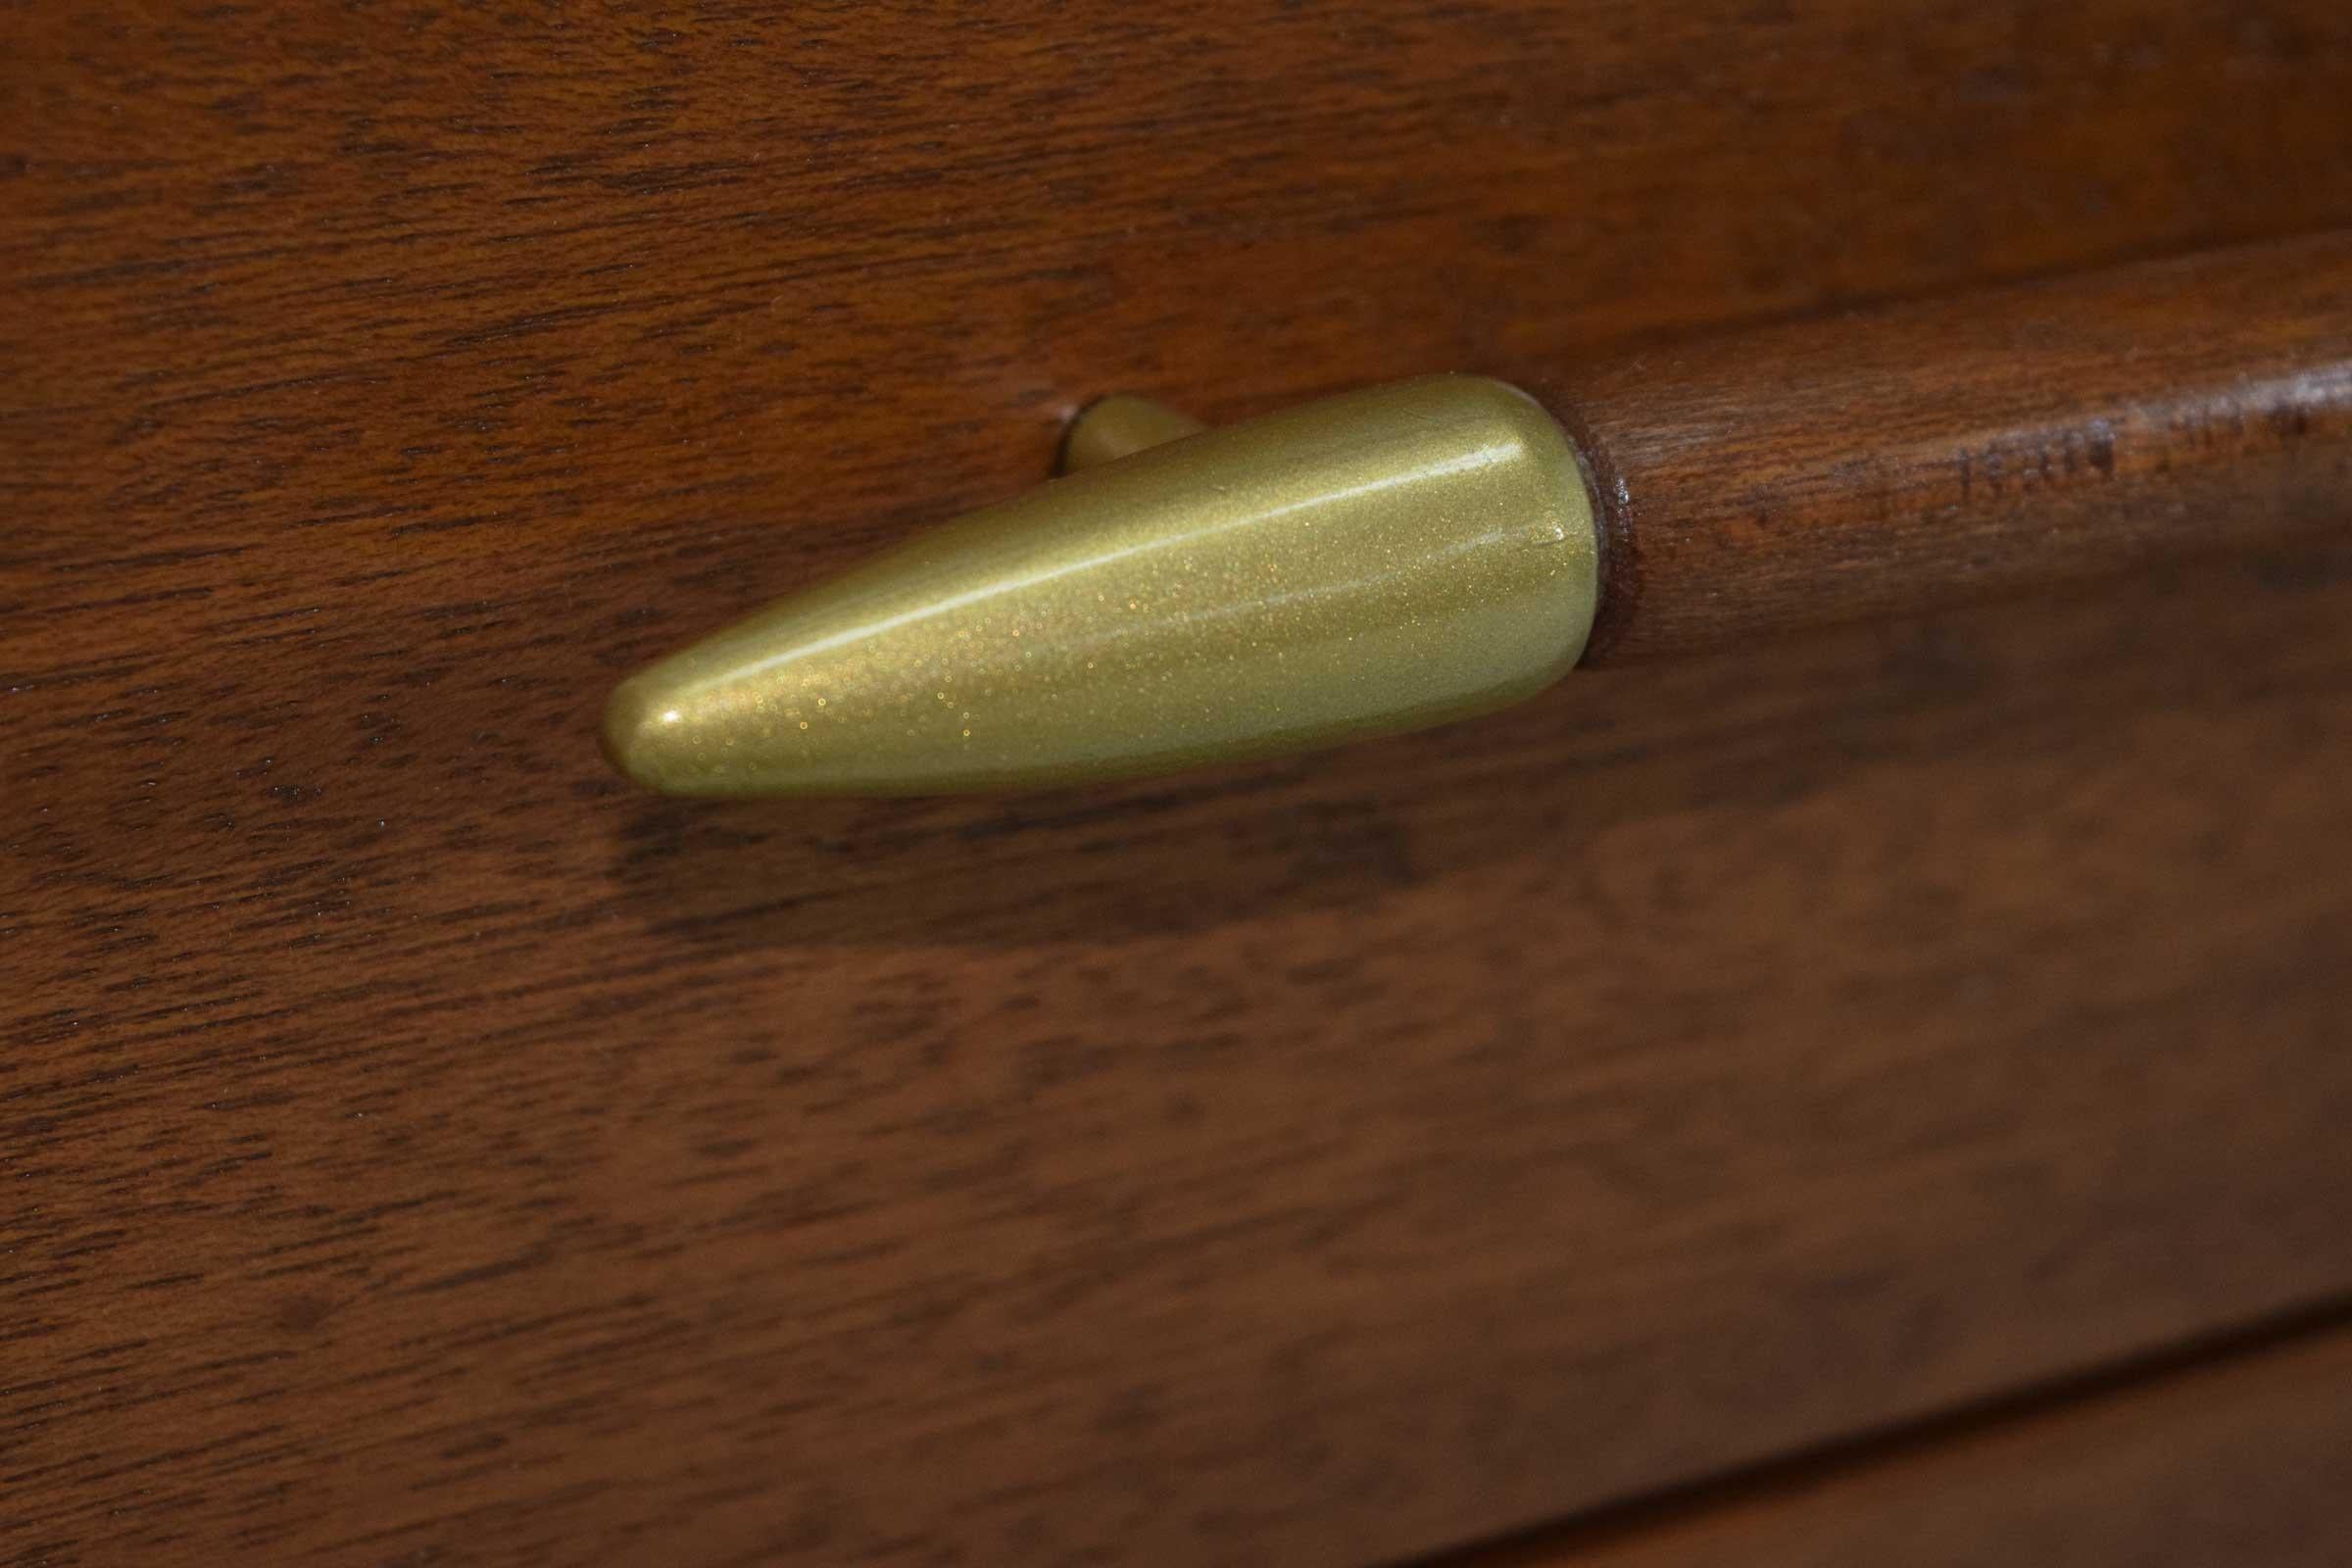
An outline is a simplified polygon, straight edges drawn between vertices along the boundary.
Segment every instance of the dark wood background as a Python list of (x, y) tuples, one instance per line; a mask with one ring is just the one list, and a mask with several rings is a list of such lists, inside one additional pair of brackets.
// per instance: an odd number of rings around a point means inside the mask
[(2081, 596), (1586, 676), (1500, 719), (1304, 761), (1026, 800), (710, 807), (634, 797), (597, 759), (593, 718), (617, 672), (761, 599), (1043, 473), (1070, 408), (1129, 388), (1218, 417), (1431, 368), (1533, 377), (1645, 336), (2352, 223), (2352, 19), (2335, 0), (1651, 4), (1153, 8), (86, 7), (42, 0), (14, 9), (1, 79), (0, 996), (0, 1555), (19, 1562), (1372, 1562), (1476, 1540), (2176, 1347), (2335, 1309), (2350, 1294), (2352, 556), (2326, 546), (2175, 569)]

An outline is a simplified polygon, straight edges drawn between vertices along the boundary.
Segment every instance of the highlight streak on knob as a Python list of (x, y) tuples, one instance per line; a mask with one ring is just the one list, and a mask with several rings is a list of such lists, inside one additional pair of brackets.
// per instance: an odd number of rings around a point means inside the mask
[(1308, 749), (1465, 716), (1532, 696), (1575, 664), (1592, 622), (1597, 581), (1594, 514), (1572, 449), (1555, 421), (1526, 395), (1493, 380), (1446, 375), (1371, 389), (1159, 445), (1069, 474), (759, 612), (628, 679), (612, 696), (605, 724), (606, 749), (620, 769), (649, 788), (679, 795), (907, 794), (1044, 786)]

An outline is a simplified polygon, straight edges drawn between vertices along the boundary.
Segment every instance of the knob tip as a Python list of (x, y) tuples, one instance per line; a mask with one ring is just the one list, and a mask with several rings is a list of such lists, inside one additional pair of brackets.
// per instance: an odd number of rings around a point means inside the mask
[(634, 678), (615, 689), (607, 703), (600, 732), (601, 750), (613, 768), (638, 785), (659, 791), (667, 788), (670, 772), (664, 765), (663, 729), (675, 726), (679, 716), (672, 709), (667, 724)]

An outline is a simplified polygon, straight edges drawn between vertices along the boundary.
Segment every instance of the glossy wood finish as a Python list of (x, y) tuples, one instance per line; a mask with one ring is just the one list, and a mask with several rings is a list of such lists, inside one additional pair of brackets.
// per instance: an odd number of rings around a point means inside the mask
[(2334, 1568), (2352, 1538), (2352, 1335), (2338, 1333), (2105, 1390), (2099, 1396), (1834, 1469), (1799, 1482), (1762, 1487), (1669, 1522), (1647, 1517), (1600, 1534), (1569, 1532), (1556, 1539), (1464, 1557), (1450, 1568), (1870, 1568), (1896, 1562), (1920, 1568), (1966, 1568), (1996, 1562), (2093, 1564), (2229, 1564), (2235, 1568)]
[(1792, 629), (1910, 614), (2032, 586), (2113, 574), (2165, 556), (2241, 550), (2300, 530), (2352, 527), (2352, 235), (2215, 252), (1649, 348), (1570, 373), (1554, 396), (1583, 434), (1609, 527), (1609, 575), (1589, 662), (1751, 645)]
[(183, 707), (61, 685), (31, 753), (113, 788), (87, 801), (20, 775), (19, 1025), (8, 1052), (10, 1544), (71, 1562), (164, 1550), (607, 1560), (662, 1540), (712, 1560), (1270, 1556), (1341, 1563), (1465, 1540), (2297, 1304), (2350, 1281), (2343, 977), (2352, 911), (2333, 850), (2352, 830), (2352, 578), (2339, 559), (1997, 618), (1792, 646), (1767, 686), (1746, 662), (1663, 666), (1594, 678), (1449, 746), (1404, 741), (1287, 768), (1023, 804), (702, 809), (618, 796), (559, 725), (504, 727), (496, 677), (399, 688), (365, 729), (354, 697), (280, 709), (259, 690), (215, 709), (265, 720), (243, 735)]
[(1074, 20), (1041, 7), (641, 20), (447, 10), (21, 10), (9, 68), (1, 827), (0, 1554), (31, 1561), (1205, 1560), (1367, 1561), (1469, 1540), (2335, 1295), (2352, 1279), (2344, 1127), (2352, 574), (2325, 552), (2182, 570), (2087, 603), (1847, 632), (1748, 661), (1603, 671), (1493, 723), (1303, 762), (1030, 802), (700, 808), (630, 797), (594, 755), (594, 713), (616, 671), (774, 593), (1045, 471), (1064, 411), (1110, 387), (1155, 392), (1215, 419), (1425, 368), (1525, 374), (1654, 331), (2352, 222), (2352, 24), (2336, 5), (1961, 7), (1851, 4), (1410, 8)]

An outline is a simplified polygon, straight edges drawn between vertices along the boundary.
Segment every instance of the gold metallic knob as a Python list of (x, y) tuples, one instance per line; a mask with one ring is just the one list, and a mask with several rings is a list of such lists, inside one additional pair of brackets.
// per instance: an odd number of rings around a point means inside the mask
[(677, 795), (911, 794), (1047, 786), (1303, 750), (1449, 720), (1511, 704), (1547, 686), (1577, 662), (1592, 620), (1598, 576), (1594, 511), (1573, 450), (1556, 421), (1527, 395), (1491, 379), (1441, 375), (1356, 392), (1211, 431), (1139, 399), (1106, 400), (1073, 430), (1062, 476), (765, 610), (632, 676), (612, 694), (603, 735), (614, 764), (644, 786)]

